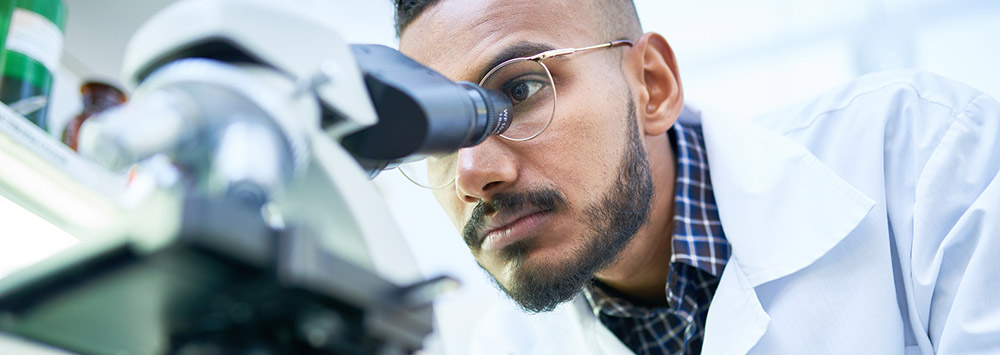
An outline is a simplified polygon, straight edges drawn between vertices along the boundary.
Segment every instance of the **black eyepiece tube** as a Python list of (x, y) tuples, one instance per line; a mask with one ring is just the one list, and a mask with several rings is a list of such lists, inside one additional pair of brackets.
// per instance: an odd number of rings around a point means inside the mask
[(373, 177), (386, 168), (430, 155), (447, 153), (478, 144), (492, 134), (502, 133), (509, 125), (511, 103), (503, 93), (482, 88), (470, 82), (454, 82), (391, 48), (379, 45), (351, 45), (352, 49), (378, 116), (378, 124), (344, 137), (341, 143)]
[[(481, 136), (470, 141), (462, 147), (473, 146), (479, 144), (489, 136), (494, 134), (498, 135), (504, 132), (509, 126), (509, 116), (511, 105), (509, 100), (503, 94), (498, 91), (485, 89), (473, 83), (467, 82), (458, 82), (458, 84), (466, 88), (476, 108), (477, 114), (485, 117), (477, 117), (476, 122), (477, 126), (473, 131), (477, 133), (481, 133)], [(479, 126), (481, 124), (486, 126)]]

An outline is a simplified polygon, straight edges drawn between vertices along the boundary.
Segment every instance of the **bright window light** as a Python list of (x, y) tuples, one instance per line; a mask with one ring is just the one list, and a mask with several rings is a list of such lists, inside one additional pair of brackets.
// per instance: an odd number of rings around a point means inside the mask
[(28, 211), (0, 195), (0, 239), (0, 278), (18, 269), (37, 262), (71, 246), (78, 243), (77, 239), (38, 216)]

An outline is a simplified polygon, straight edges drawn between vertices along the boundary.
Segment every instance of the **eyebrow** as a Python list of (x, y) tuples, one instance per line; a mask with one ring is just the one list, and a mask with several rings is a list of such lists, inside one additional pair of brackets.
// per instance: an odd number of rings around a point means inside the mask
[(499, 53), (493, 57), (481, 71), (477, 77), (480, 80), (492, 69), (498, 65), (511, 59), (530, 56), (547, 51), (555, 49), (553, 46), (546, 44), (534, 42), (520, 42), (505, 48)]

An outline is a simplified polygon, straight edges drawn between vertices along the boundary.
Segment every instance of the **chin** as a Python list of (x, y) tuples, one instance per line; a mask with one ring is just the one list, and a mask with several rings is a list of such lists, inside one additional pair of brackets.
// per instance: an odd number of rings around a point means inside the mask
[(503, 279), (497, 279), (498, 286), (502, 284), (501, 289), (527, 313), (536, 313), (554, 310), (558, 305), (572, 300), (581, 290), (591, 282), (593, 275), (581, 268), (578, 261), (571, 257), (566, 256), (572, 252), (554, 252), (549, 255), (548, 250), (537, 250), (524, 258), (520, 264), (509, 263), (508, 270), (503, 271)]

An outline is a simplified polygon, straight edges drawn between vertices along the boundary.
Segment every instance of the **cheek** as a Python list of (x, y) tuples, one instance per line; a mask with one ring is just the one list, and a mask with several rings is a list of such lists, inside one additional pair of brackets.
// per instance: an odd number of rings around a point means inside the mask
[(578, 81), (569, 85), (560, 92), (555, 117), (548, 131), (534, 140), (524, 143), (530, 143), (532, 151), (545, 152), (541, 154), (533, 154), (536, 160), (529, 163), (538, 168), (540, 174), (552, 180), (568, 194), (577, 190), (592, 192), (603, 190), (606, 186), (608, 180), (616, 176), (619, 163), (625, 145), (626, 133), (624, 100), (608, 94), (606, 87), (595, 88), (597, 83)]
[(603, 150), (607, 153), (613, 153), (617, 151), (617, 146), (622, 144), (621, 139), (624, 135), (625, 98), (627, 94), (618, 89), (611, 78), (603, 77), (576, 76), (558, 87), (559, 97), (556, 110), (556, 116), (553, 123), (560, 132), (568, 132), (560, 135), (571, 139), (576, 144), (585, 144), (580, 147), (604, 145)]

